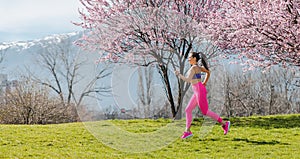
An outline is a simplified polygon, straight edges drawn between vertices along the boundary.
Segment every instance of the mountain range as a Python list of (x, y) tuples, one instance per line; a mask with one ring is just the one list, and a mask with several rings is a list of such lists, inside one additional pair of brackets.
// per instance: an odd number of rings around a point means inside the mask
[[(24, 72), (26, 67), (32, 67), (36, 69), (36, 58), (36, 54), (43, 50), (46, 46), (58, 44), (64, 40), (70, 41), (70, 42), (74, 41), (80, 37), (82, 33), (80, 32), (72, 32), (74, 33), (58, 34), (57, 34), (45, 37), (41, 39), (30, 40), (28, 41), (5, 42), (0, 43), (0, 51), (1, 55), (3, 58), (3, 60), (0, 65), (2, 74), (9, 74), (8, 78), (11, 79), (17, 78), (18, 77), (15, 77), (20, 75), (20, 73)], [(71, 47), (77, 47), (75, 45)], [(70, 46), (65, 46), (68, 47)]]
[[(85, 51), (75, 45), (70, 45), (81, 37), (83, 33), (81, 32), (70, 32), (72, 33), (58, 34), (45, 37), (41, 39), (36, 39), (27, 41), (5, 42), (0, 43), (0, 53), (4, 59), (0, 64), (1, 71), (0, 74), (8, 75), (8, 80), (18, 80), (18, 78), (29, 71), (31, 72), (44, 77), (42, 78), (49, 78), (49, 77), (38, 64), (37, 55), (46, 47), (53, 45), (60, 45), (64, 43), (69, 45), (63, 47), (70, 47), (76, 51), (81, 51), (87, 60), (86, 64), (79, 70), (79, 74), (87, 80), (82, 82), (75, 88), (80, 92), (84, 88), (85, 82), (88, 82), (99, 68), (104, 67), (103, 65), (97, 65), (95, 62), (98, 57), (97, 53), (93, 53)], [(92, 105), (97, 105), (101, 109), (113, 109), (107, 111), (113, 111), (116, 109), (122, 109), (131, 110), (138, 105), (137, 100), (138, 96), (137, 92), (138, 88), (138, 68), (125, 65), (118, 64), (110, 66), (111, 75), (99, 81), (97, 85), (112, 87), (112, 93), (109, 97), (101, 96), (101, 100), (93, 101), (94, 102), (88, 101)], [(163, 86), (161, 82), (160, 76), (157, 71), (154, 71), (153, 86), (152, 91), (155, 91), (155, 96), (160, 97), (165, 96), (163, 91)], [(156, 98), (156, 100), (161, 100), (161, 98)]]

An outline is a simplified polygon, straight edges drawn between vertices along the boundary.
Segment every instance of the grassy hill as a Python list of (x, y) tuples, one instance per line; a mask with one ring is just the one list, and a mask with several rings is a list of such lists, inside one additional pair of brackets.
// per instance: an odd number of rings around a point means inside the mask
[[(174, 122), (170, 120), (120, 120), (108, 121), (111, 125), (98, 122), (92, 122), (92, 127), (88, 127), (89, 123), (76, 123), (52, 125), (0, 125), (0, 158), (101, 158), (105, 159), (112, 158), (159, 158), (170, 159), (177, 158), (181, 159), (206, 158), (285, 158), (289, 159), (294, 158), (300, 158), (300, 115), (279, 115), (274, 116), (239, 118), (230, 118), (232, 125), (231, 130), (227, 136), (223, 135), (219, 125), (211, 126), (206, 126), (202, 124), (206, 122), (201, 119), (195, 119), (192, 126), (194, 137), (184, 140), (179, 138), (184, 127), (184, 120), (175, 122), (178, 122), (176, 129), (171, 129), (160, 135), (157, 142), (149, 137), (149, 147), (153, 146), (153, 143), (159, 142), (171, 136), (178, 136), (158, 149), (153, 151), (147, 151), (136, 152), (134, 145), (139, 146), (138, 139), (133, 142), (126, 136), (122, 137), (118, 136), (117, 132), (125, 131), (140, 136), (147, 135), (151, 136), (162, 127)], [(131, 147), (132, 151), (123, 151), (113, 146), (114, 142), (103, 142), (105, 138), (114, 137)], [(202, 131), (204, 127), (210, 127), (206, 133)], [(118, 127), (118, 131), (114, 129), (110, 129), (112, 125)]]

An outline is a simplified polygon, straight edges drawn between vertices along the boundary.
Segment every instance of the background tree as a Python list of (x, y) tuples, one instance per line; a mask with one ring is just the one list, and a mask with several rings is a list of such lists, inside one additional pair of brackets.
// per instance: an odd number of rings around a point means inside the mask
[(253, 67), (259, 66), (268, 67), (272, 65), (289, 65), (300, 66), (300, 0), (248, 0), (244, 1), (236, 0), (227, 0), (220, 3), (220, 10), (213, 12), (208, 16), (210, 20), (208, 21), (207, 30), (215, 44), (229, 53), (238, 53), (240, 58), (244, 59), (244, 56), (255, 61), (244, 61)]
[[(168, 100), (169, 101), (173, 117), (175, 117), (177, 113), (181, 111), (182, 98), (187, 90), (188, 86), (178, 79), (179, 88), (177, 93), (174, 93), (171, 87), (170, 76), (170, 70), (177, 68), (182, 74), (187, 70), (187, 66), (186, 62), (188, 54), (191, 50), (195, 51), (200, 48), (203, 41), (202, 29), (202, 24), (207, 22), (201, 18), (206, 16), (209, 12), (217, 7), (217, 4), (213, 1), (184, 0), (180, 1), (176, 0), (168, 0), (164, 1), (148, 0), (135, 1), (127, 0), (123, 1), (111, 0), (96, 1), (88, 0), (80, 0), (85, 8), (86, 12), (82, 10), (80, 11), (82, 22), (76, 24), (87, 30), (86, 34), (77, 44), (83, 47), (94, 50), (98, 50), (100, 55), (100, 61), (107, 60), (114, 62), (122, 62), (134, 64), (141, 66), (147, 66), (153, 64), (157, 65), (162, 78)], [(208, 57), (210, 57), (217, 52), (209, 52), (205, 51)]]
[(78, 121), (78, 116), (74, 104), (66, 109), (61, 105), (60, 100), (56, 97), (51, 96), (50, 89), (45, 86), (41, 86), (34, 82), (32, 79), (23, 77), (23, 78), (9, 86), (7, 86), (5, 92), (1, 95), (0, 110), (0, 123), (9, 124), (43, 124), (58, 123), (71, 122)]
[(153, 102), (153, 97), (152, 97), (154, 92), (152, 91), (151, 90), (151, 86), (153, 83), (153, 68), (149, 67), (145, 67), (147, 68), (139, 68), (138, 71), (139, 76), (138, 81), (138, 91), (137, 89), (138, 95), (138, 107), (140, 111), (143, 115), (140, 115), (147, 118), (151, 116), (152, 115), (150, 110), (152, 110), (151, 106)]
[[(89, 113), (84, 111), (86, 111), (87, 101), (84, 104), (84, 99), (88, 97), (91, 98), (97, 98), (98, 101), (100, 96), (107, 95), (110, 93), (110, 88), (102, 85), (97, 82), (102, 79), (110, 75), (109, 66), (104, 64), (96, 66), (96, 67), (94, 72), (85, 67), (87, 63), (88, 58), (84, 56), (82, 51), (73, 45), (72, 41), (68, 40), (64, 40), (59, 43), (54, 45), (50, 45), (46, 47), (40, 52), (37, 55), (37, 60), (39, 65), (41, 66), (42, 74), (47, 74), (46, 78), (40, 77), (44, 75), (34, 76), (34, 80), (38, 83), (45, 86), (49, 87), (59, 98), (63, 109), (67, 109), (74, 105), (77, 109), (79, 113)], [(83, 72), (87, 72), (87, 70), (91, 72), (87, 75), (88, 74), (83, 75)], [(84, 114), (81, 114), (81, 120), (84, 120)]]
[(168, 101), (167, 101), (165, 96), (162, 96), (160, 92), (163, 88), (154, 81), (157, 80), (157, 79), (154, 73), (155, 73), (156, 68), (152, 66), (147, 66), (149, 67), (139, 67), (138, 70), (138, 85), (137, 92), (138, 96), (137, 103), (137, 109), (139, 113), (139, 117), (150, 118), (168, 118), (172, 117), (171, 114), (169, 107)]
[[(287, 70), (283, 68), (279, 67), (274, 67), (270, 69), (267, 73), (263, 73), (259, 70), (243, 72), (241, 68), (231, 69), (227, 68), (217, 73), (225, 77), (223, 82), (214, 82), (214, 86), (224, 88), (224, 109), (225, 107), (224, 115), (229, 116), (242, 116), (261, 115), (284, 114), (299, 113), (299, 105), (300, 100), (299, 91), (295, 85), (294, 87), (292, 79), (295, 77), (295, 71), (291, 70)], [(212, 80), (215, 80), (213, 76), (212, 75)], [(221, 78), (216, 78), (220, 80)]]

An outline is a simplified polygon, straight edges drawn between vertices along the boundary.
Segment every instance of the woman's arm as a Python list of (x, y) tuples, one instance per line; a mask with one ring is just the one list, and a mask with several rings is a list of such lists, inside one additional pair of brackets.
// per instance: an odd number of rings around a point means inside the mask
[(179, 78), (180, 78), (186, 82), (191, 82), (191, 80), (192, 80), (195, 73), (195, 70), (194, 72), (193, 67), (191, 67), (188, 72), (187, 75), (187, 77), (186, 77), (182, 75), (178, 72), (178, 71), (174, 73), (177, 73), (175, 74), (179, 76)]
[(206, 84), (210, 77), (210, 71), (205, 68), (206, 67), (201, 67), (201, 71), (206, 73), (206, 75), (204, 81), (201, 83), (206, 86)]

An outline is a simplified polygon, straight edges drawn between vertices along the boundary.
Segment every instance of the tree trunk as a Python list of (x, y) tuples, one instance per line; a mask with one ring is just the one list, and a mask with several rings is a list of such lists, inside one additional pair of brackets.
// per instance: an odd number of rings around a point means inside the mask
[(271, 84), (270, 87), (271, 93), (270, 97), (269, 110), (269, 115), (272, 115), (272, 107), (275, 102), (274, 99), (274, 85)]
[(168, 74), (168, 70), (166, 66), (162, 65), (159, 65), (159, 72), (162, 77), (164, 85), (165, 85), (165, 92), (167, 96), (168, 100), (170, 104), (172, 115), (173, 119), (174, 117), (175, 119), (177, 112), (175, 105), (173, 96), (171, 87)]

